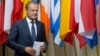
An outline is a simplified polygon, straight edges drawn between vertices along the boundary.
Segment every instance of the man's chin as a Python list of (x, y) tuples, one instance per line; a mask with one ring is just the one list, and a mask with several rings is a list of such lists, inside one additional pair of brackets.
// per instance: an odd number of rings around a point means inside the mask
[(38, 17), (33, 17), (31, 18), (36, 19)]

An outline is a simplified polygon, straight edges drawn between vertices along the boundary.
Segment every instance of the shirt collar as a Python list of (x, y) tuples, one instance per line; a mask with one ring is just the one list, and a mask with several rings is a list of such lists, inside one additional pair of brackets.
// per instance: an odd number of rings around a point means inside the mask
[[(29, 17), (26, 17), (27, 22), (29, 23), (33, 22), (32, 21)], [(33, 21), (35, 22), (37, 21), (35, 20)]]
[(29, 24), (32, 20), (27, 17), (26, 18), (26, 19)]

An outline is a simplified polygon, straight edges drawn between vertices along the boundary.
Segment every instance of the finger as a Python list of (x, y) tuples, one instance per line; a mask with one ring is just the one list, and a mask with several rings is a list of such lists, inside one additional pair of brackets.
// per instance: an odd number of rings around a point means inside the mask
[(31, 51), (33, 52), (31, 53), (36, 54), (36, 51), (34, 50)]
[(35, 55), (36, 51), (35, 53), (35, 50), (32, 49), (29, 51), (30, 55)]
[(36, 55), (34, 53), (30, 52), (30, 55), (32, 56)]

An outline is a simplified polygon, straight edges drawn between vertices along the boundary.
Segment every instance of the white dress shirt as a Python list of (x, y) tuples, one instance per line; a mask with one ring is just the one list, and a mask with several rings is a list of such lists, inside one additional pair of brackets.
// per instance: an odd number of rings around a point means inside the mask
[[(31, 35), (32, 35), (32, 29), (31, 31), (32, 23), (31, 24), (32, 20), (27, 17), (26, 18), (28, 25)], [(35, 31), (36, 37), (37, 35), (37, 29), (36, 22), (34, 23)]]

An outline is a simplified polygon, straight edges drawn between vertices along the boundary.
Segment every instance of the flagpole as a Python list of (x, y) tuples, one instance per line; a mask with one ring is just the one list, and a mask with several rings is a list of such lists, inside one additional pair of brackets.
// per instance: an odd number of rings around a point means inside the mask
[(2, 46), (2, 48), (3, 56), (5, 56), (5, 42)]
[(73, 43), (75, 55), (76, 56), (78, 55), (77, 52), (75, 40), (75, 34), (73, 37), (74, 42)]

